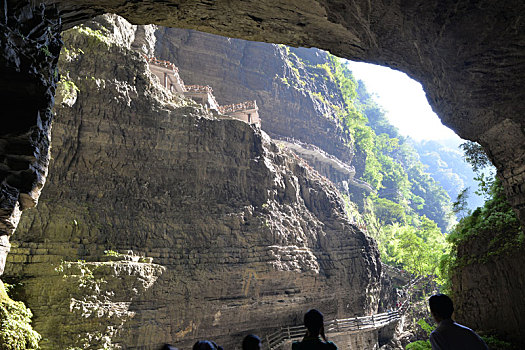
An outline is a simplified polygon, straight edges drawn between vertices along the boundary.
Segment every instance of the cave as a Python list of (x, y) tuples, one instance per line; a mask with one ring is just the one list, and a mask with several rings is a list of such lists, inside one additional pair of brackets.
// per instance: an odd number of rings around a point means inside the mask
[[(134, 24), (155, 24), (171, 27), (193, 29), (214, 34), (262, 42), (281, 43), (296, 47), (318, 47), (340, 57), (383, 65), (402, 71), (423, 84), (430, 104), (443, 122), (461, 137), (481, 144), (497, 169), (509, 200), (524, 225), (525, 218), (525, 126), (523, 121), (525, 90), (524, 55), (525, 25), (521, 16), (525, 9), (525, 4), (518, 0), (503, 3), (476, 1), (466, 3), (429, 1), (408, 2), (398, 1), (306, 1), (273, 3), (257, 1), (240, 2), (233, 7), (229, 1), (206, 2), (164, 1), (160, 2), (70, 1), (9, 1), (2, 3), (2, 25), (1, 97), (5, 111), (0, 136), (0, 151), (3, 161), (0, 168), (0, 268), (2, 272), (10, 248), (9, 239), (17, 227), (22, 211), (36, 206), (48, 173), (52, 110), (58, 78), (56, 68), (61, 47), (61, 32), (100, 14), (114, 12)], [(522, 280), (518, 254), (503, 265)], [(520, 305), (512, 305), (512, 298), (505, 298), (496, 308), (519, 309)], [(516, 332), (516, 338), (524, 335)]]

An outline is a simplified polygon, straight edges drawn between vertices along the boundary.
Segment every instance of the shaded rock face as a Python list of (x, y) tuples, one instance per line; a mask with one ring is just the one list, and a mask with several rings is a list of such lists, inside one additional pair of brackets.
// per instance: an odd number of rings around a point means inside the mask
[[(517, 268), (525, 265), (525, 247), (515, 246), (494, 247), (494, 238), (497, 234), (503, 244), (516, 241), (515, 232), (497, 232), (486, 231), (476, 236), (476, 240), (458, 247), (458, 259), (462, 259), (467, 262), (456, 269), (452, 279), (452, 285), (456, 309), (454, 314), (458, 322), (464, 323), (475, 329), (481, 329), (498, 335), (503, 339), (508, 339), (518, 344), (525, 345), (525, 321), (523, 317), (525, 310), (525, 275), (521, 272), (516, 272)], [(491, 255), (486, 255), (490, 251), (494, 252), (504, 249), (503, 254)], [(491, 305), (500, 306), (495, 310)]]
[(5, 113), (12, 116), (4, 115), (0, 129), (0, 276), (3, 272), (6, 256), (10, 246), (9, 237), (16, 229), (22, 210), (35, 206), (45, 181), (49, 159), (50, 128), (52, 115), (51, 108), (54, 100), (55, 86), (58, 77), (56, 66), (61, 45), (60, 36), (61, 25), (56, 8), (17, 2), (9, 5), (9, 11), (3, 9), (7, 4), (2, 5), (0, 48), (0, 74), (2, 81), (0, 85), (0, 101)]
[[(523, 121), (525, 93), (524, 88), (525, 74), (523, 69), (525, 32), (521, 14), (525, 9), (524, 1), (450, 3), (439, 1), (366, 1), (314, 0), (289, 2), (245, 1), (232, 5), (231, 1), (184, 1), (176, 0), (153, 2), (67, 0), (56, 2), (65, 29), (96, 15), (106, 12), (117, 13), (138, 24), (155, 24), (194, 29), (227, 36), (267, 42), (279, 42), (295, 46), (316, 46), (342, 57), (386, 65), (404, 71), (423, 84), (431, 104), (442, 120), (462, 137), (481, 143), (498, 169), (510, 201), (519, 214), (521, 222), (525, 224), (525, 142)], [(21, 55), (28, 57), (28, 64), (17, 69), (8, 38), (19, 27), (24, 35), (31, 33), (33, 27), (43, 31), (46, 24), (54, 38), (60, 30), (55, 16), (50, 23), (43, 21), (35, 2), (10, 0), (3, 2), (1, 28), (3, 33), (1, 66), (9, 74), (2, 74), (2, 86), (11, 87), (25, 80), (32, 68), (49, 59), (30, 53), (36, 45), (19, 44)], [(22, 173), (13, 169), (0, 173), (2, 214), (0, 218), (2, 243), (0, 265), (8, 248), (8, 237), (16, 226), (20, 210), (24, 207), (19, 199), (21, 193), (29, 193), (33, 203), (43, 182), (47, 161), (36, 162), (37, 167), (25, 164)], [(43, 102), (23, 118), (12, 118), (12, 124), (17, 133), (1, 139), (19, 149), (17, 135), (23, 135), (35, 128), (40, 130), (35, 143), (22, 136), (28, 154), (35, 154), (42, 161), (49, 148), (43, 135), (49, 134), (48, 108), (52, 107), (53, 79), (48, 77), (36, 85), (46, 88), (35, 90), (35, 101)], [(28, 94), (23, 89), (9, 90), (21, 92), (7, 95), (7, 101), (25, 101), (14, 103), (15, 110), (37, 105), (25, 104)], [(54, 69), (60, 43), (56, 40), (49, 47), (50, 72)], [(12, 153), (3, 145), (0, 153), (3, 157)], [(7, 187), (8, 177), (19, 185)]]
[(295, 157), (276, 146), (267, 135), (241, 121), (216, 119), (194, 102), (168, 96), (153, 79), (142, 56), (129, 48), (144, 45), (144, 32), (113, 16), (106, 16), (87, 26), (64, 32), (65, 45), (60, 66), (65, 80), (61, 85), (53, 130), (50, 174), (38, 207), (25, 212), (16, 234), (5, 275), (8, 280), (20, 280), (23, 284), (19, 292), (34, 313), (34, 328), (43, 335), (43, 348), (54, 349), (78, 346), (156, 349), (166, 342), (188, 348), (196, 339), (211, 338), (228, 348), (238, 347), (242, 336), (251, 330), (262, 335), (280, 326), (300, 323), (305, 309), (319, 307), (329, 318), (367, 314), (377, 310), (380, 290), (381, 264), (375, 243), (349, 223), (335, 188)]

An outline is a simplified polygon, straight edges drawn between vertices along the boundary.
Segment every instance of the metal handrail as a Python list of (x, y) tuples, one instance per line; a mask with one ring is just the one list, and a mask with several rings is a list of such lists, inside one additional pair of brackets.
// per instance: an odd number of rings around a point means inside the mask
[[(368, 330), (381, 328), (393, 322), (398, 321), (408, 308), (410, 299), (406, 299), (396, 310), (369, 316), (354, 317), (339, 319), (335, 319), (325, 322), (325, 329), (329, 332), (347, 332), (351, 331), (358, 332)], [(298, 326), (292, 326), (282, 327), (277, 331), (266, 336), (263, 342), (269, 350), (273, 350), (287, 341), (299, 339), (304, 336), (306, 329), (303, 325)], [(421, 276), (413, 280), (409, 285), (403, 288), (408, 291), (424, 278)]]
[[(328, 332), (337, 332), (360, 331), (380, 328), (400, 319), (408, 304), (408, 299), (400, 307), (398, 310), (367, 316), (339, 319), (334, 319), (326, 322), (325, 327)], [(304, 335), (306, 330), (303, 326), (286, 326), (266, 336), (263, 342), (265, 342), (268, 349), (272, 350), (289, 340), (301, 339)]]
[(187, 85), (186, 88), (188, 92), (211, 93), (209, 94), (213, 93), (213, 89), (210, 86), (206, 85)]

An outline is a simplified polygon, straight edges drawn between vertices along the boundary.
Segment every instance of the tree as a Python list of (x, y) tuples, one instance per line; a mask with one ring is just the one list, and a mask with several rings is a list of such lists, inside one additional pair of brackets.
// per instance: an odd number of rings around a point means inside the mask
[(492, 166), (492, 163), (489, 158), (482, 146), (477, 143), (470, 141), (468, 141), (460, 145), (460, 148), (465, 152), (464, 158), (472, 167), (474, 172), (478, 173), (485, 168)]

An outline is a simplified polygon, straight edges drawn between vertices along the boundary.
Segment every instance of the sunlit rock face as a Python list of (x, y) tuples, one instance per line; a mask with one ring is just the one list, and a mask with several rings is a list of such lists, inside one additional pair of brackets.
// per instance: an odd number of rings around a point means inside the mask
[(326, 70), (315, 66), (326, 64), (329, 60), (325, 52), (313, 49), (297, 49), (265, 43), (233, 39), (190, 30), (159, 27), (154, 30), (155, 46), (154, 55), (172, 62), (179, 68), (181, 76), (187, 83), (198, 84), (204, 81), (211, 86), (218, 101), (224, 104), (234, 103), (240, 100), (255, 100), (263, 116), (262, 129), (274, 138), (292, 138), (315, 146), (345, 162), (350, 163), (353, 157), (352, 141), (349, 136), (344, 134), (336, 123), (336, 107), (344, 108), (343, 98), (337, 85), (326, 77)]
[(86, 27), (65, 32), (60, 67), (62, 74), (54, 123), (49, 177), (38, 207), (25, 212), (16, 234), (4, 277), (10, 281), (21, 281), (20, 294), (34, 313), (34, 328), (42, 334), (44, 349), (60, 349), (70, 347), (111, 347), (157, 349), (164, 343), (173, 343), (187, 349), (196, 339), (211, 338), (228, 348), (234, 348), (248, 331), (263, 335), (279, 326), (300, 323), (305, 310), (312, 307), (321, 308), (328, 318), (368, 314), (377, 311), (380, 292), (381, 267), (375, 243), (347, 221), (343, 205), (334, 187), (288, 152), (281, 150), (266, 134), (242, 121), (219, 119), (191, 101), (171, 97), (148, 71), (146, 60), (131, 48), (147, 44), (147, 34), (115, 16), (102, 18)]
[(331, 63), (327, 52), (316, 49), (296, 49), (279, 45), (228, 38), (190, 30), (158, 27), (153, 29), (154, 50), (146, 53), (174, 63), (179, 69), (181, 76), (187, 84), (201, 84), (205, 82), (211, 86), (219, 103), (227, 104), (245, 100), (256, 100), (262, 119), (262, 129), (282, 146), (292, 150), (320, 173), (332, 181), (344, 193), (348, 188), (348, 183), (353, 180), (356, 170), (354, 164), (357, 164), (358, 177), (364, 172), (364, 155), (355, 155), (354, 141), (350, 135), (342, 130), (339, 113), (346, 106), (339, 86), (328, 76), (326, 70)]

